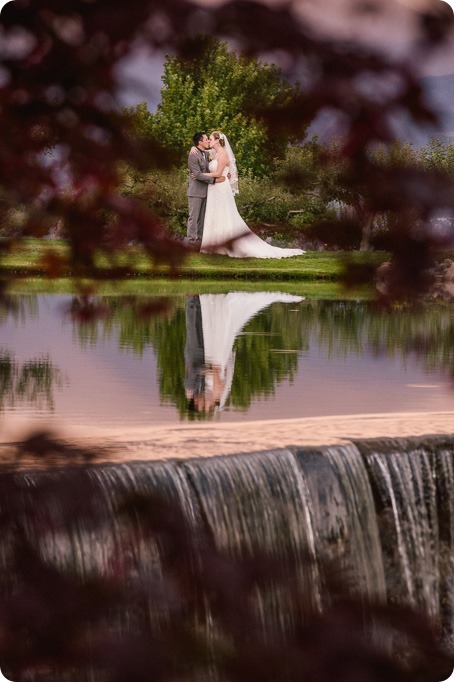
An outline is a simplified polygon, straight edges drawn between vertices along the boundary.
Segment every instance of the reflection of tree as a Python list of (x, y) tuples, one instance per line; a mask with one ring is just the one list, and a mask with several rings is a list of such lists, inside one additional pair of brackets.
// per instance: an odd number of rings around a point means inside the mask
[(84, 347), (89, 346), (96, 346), (100, 340), (105, 339), (116, 338), (119, 347), (133, 350), (135, 354), (142, 355), (145, 349), (152, 346), (156, 326), (160, 326), (165, 318), (162, 313), (170, 307), (169, 298), (163, 305), (163, 299), (150, 297), (92, 297), (81, 311), (77, 304), (77, 298), (73, 299), (69, 308), (74, 324), (73, 330), (75, 339)]
[(19, 296), (6, 296), (0, 297), (0, 324), (7, 322), (10, 318), (16, 322), (25, 322), (28, 317), (36, 317), (38, 312), (38, 303), (37, 296), (33, 295), (21, 295)]
[(300, 323), (301, 317), (301, 309), (287, 304), (276, 303), (258, 315), (249, 322), (244, 333), (236, 339), (236, 364), (229, 404), (244, 409), (248, 407), (254, 397), (273, 395), (276, 385), (287, 378), (293, 380), (297, 367), (297, 354), (293, 352), (289, 353), (272, 352), (276, 350), (299, 350), (307, 348), (307, 340)]
[(307, 301), (302, 310), (301, 319), (305, 328), (317, 341), (319, 347), (325, 349), (330, 356), (346, 355), (352, 353), (360, 354), (368, 350), (378, 355), (406, 358), (412, 356), (417, 357), (427, 371), (448, 371), (454, 375), (454, 319), (451, 305), (442, 303), (427, 305), (408, 304), (396, 305), (390, 308), (383, 308), (369, 302), (345, 301)]
[[(443, 370), (454, 374), (454, 319), (449, 304), (415, 305), (399, 305), (389, 308), (381, 308), (371, 302), (345, 301), (307, 300), (302, 304), (291, 305), (276, 303), (253, 318), (235, 341), (235, 369), (230, 395), (225, 405), (244, 410), (257, 398), (272, 395), (277, 384), (286, 379), (292, 380), (297, 368), (297, 353), (275, 352), (289, 350), (307, 350), (310, 342), (316, 344), (331, 357), (368, 352), (402, 358), (417, 357), (427, 371)], [(75, 332), (82, 343), (94, 343), (98, 337), (117, 336), (119, 347), (131, 349), (139, 355), (148, 347), (152, 347), (157, 355), (160, 395), (163, 402), (176, 405), (180, 415), (186, 414), (187, 403), (184, 391), (184, 349), (186, 334), (184, 300), (174, 299), (174, 309), (165, 316), (143, 317), (139, 313), (145, 306), (144, 300), (131, 301), (128, 306), (123, 299), (103, 299), (110, 312), (104, 320), (94, 320), (89, 324), (77, 325)]]
[(39, 408), (54, 410), (54, 388), (61, 388), (63, 384), (62, 377), (60, 370), (54, 366), (48, 357), (27, 361), (21, 365), (17, 362), (12, 354), (4, 350), (0, 354), (0, 409), (15, 406), (17, 402), (26, 401), (36, 404)]

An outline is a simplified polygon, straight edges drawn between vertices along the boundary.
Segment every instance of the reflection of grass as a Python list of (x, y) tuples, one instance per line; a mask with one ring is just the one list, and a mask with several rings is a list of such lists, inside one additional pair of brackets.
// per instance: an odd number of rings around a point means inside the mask
[[(222, 256), (211, 256), (203, 254), (190, 254), (178, 272), (178, 278), (203, 279), (280, 280), (339, 280), (344, 269), (343, 258), (347, 255), (350, 260), (359, 265), (377, 265), (386, 260), (387, 254), (380, 252), (365, 253), (361, 252), (309, 252), (303, 256), (289, 259), (235, 259)], [(33, 276), (44, 274), (41, 263), (45, 254), (50, 251), (63, 257), (68, 253), (67, 246), (61, 241), (35, 240), (22, 240), (20, 246), (2, 258), (1, 269), (6, 275), (23, 276), (29, 274)], [(116, 266), (124, 266), (129, 268), (129, 277), (163, 278), (168, 272), (167, 266), (152, 266), (141, 248), (136, 247), (128, 247), (112, 263), (103, 256), (98, 258), (98, 265), (101, 270)], [(71, 273), (69, 268), (61, 274), (69, 277)]]
[(20, 364), (16, 361), (14, 356), (7, 350), (0, 350), (0, 410), (6, 407), (14, 407), (17, 402), (29, 402), (35, 404), (39, 409), (44, 408), (53, 411), (54, 407), (54, 388), (62, 388), (63, 382), (61, 372), (51, 361), (48, 357), (39, 358)]
[[(99, 283), (86, 281), (82, 284), (89, 290), (93, 289), (94, 293), (104, 296), (119, 296), (123, 295), (140, 296), (160, 296), (211, 293), (215, 294), (236, 291), (276, 291), (314, 298), (363, 300), (372, 298), (374, 293), (371, 288), (365, 287), (346, 290), (338, 282), (326, 281), (318, 281), (310, 282), (306, 281), (258, 280), (251, 281), (234, 279), (224, 280), (202, 279), (144, 279), (138, 278), (124, 281), (110, 281)], [(22, 294), (59, 294), (74, 295), (78, 292), (72, 280), (68, 279), (49, 280), (41, 278), (31, 278), (14, 282), (9, 288), (9, 293)]]

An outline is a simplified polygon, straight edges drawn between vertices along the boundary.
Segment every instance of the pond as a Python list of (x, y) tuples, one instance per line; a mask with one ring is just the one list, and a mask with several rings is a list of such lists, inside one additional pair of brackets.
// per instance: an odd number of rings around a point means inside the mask
[[(454, 326), (450, 305), (401, 305), (386, 309), (364, 300), (324, 300), (280, 292), (235, 292), (161, 297), (96, 296), (88, 299), (62, 295), (13, 296), (0, 314), (0, 427), (15, 420), (108, 430), (137, 431), (152, 424), (183, 430), (182, 456), (166, 457), (159, 448), (154, 460), (149, 447), (119, 448), (117, 459), (101, 452), (87, 463), (85, 449), (67, 448), (65, 441), (50, 441), (49, 458), (29, 459), (26, 444), (16, 469), (12, 459), (3, 460), (0, 472), (0, 600), (8, 605), (10, 641), (21, 643), (1, 668), (8, 678), (68, 682), (118, 680), (122, 660), (146, 671), (140, 679), (148, 679), (158, 651), (165, 651), (172, 678), (219, 680), (223, 672), (226, 637), (240, 633), (260, 664), (275, 636), (281, 661), (302, 646), (313, 665), (312, 623), (319, 634), (322, 669), (334, 641), (332, 665), (338, 670), (359, 642), (367, 642), (375, 667), (377, 650), (398, 661), (412, 657), (407, 640), (396, 632), (395, 605), (410, 607), (434, 625), (437, 634), (452, 651), (454, 639), (454, 467), (452, 434), (415, 437), (361, 439), (315, 446), (304, 440), (285, 440), (246, 452), (234, 434), (232, 454), (224, 456), (217, 441), (208, 453), (193, 436), (199, 425), (251, 431), (253, 421), (262, 432), (266, 421), (308, 417), (334, 423), (336, 415), (422, 413), (453, 410)], [(416, 665), (427, 647), (427, 630), (414, 643)], [(47, 641), (58, 645), (36, 663), (35, 651)], [(410, 631), (419, 619), (403, 610), (401, 625)], [(336, 611), (336, 600), (348, 593), (349, 610)], [(349, 633), (341, 645), (332, 632)], [(243, 679), (262, 678), (248, 669)], [(192, 633), (181, 647), (180, 632)], [(350, 637), (352, 613), (358, 626)], [(361, 669), (361, 679), (373, 679)]]
[(76, 426), (95, 426), (99, 430), (125, 426), (131, 428), (199, 420), (233, 422), (288, 418), (376, 413), (448, 411), (453, 409), (454, 333), (452, 309), (447, 305), (405, 306), (383, 309), (367, 301), (309, 299), (283, 292), (232, 292), (224, 294), (207, 294), (167, 297), (96, 297), (88, 301), (62, 295), (13, 296), (9, 308), (1, 313), (0, 322), (0, 418), (4, 424), (14, 418)]

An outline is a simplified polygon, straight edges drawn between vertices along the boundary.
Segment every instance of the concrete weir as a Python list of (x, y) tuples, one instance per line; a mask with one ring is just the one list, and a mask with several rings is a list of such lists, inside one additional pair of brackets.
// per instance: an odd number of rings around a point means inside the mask
[[(7, 471), (0, 475), (0, 517), (3, 523), (0, 544), (0, 576), (13, 575), (17, 539), (26, 540), (46, 563), (59, 571), (85, 579), (112, 575), (113, 567), (121, 566), (123, 582), (130, 583), (151, 575), (165, 585), (160, 546), (148, 529), (145, 535), (126, 522), (121, 510), (125, 501), (135, 494), (142, 499), (158, 496), (175, 509), (176, 517), (184, 520), (196, 535), (199, 531), (213, 543), (213, 547), (239, 560), (256, 556), (276, 556), (287, 568), (317, 613), (327, 608), (325, 566), (333, 566), (354, 595), (365, 602), (407, 605), (428, 617), (440, 630), (447, 645), (453, 645), (454, 616), (454, 435), (366, 439), (343, 444), (279, 448), (243, 454), (213, 457), (100, 463)], [(295, 606), (271, 579), (258, 588), (254, 598), (265, 631), (292, 628)], [(148, 609), (152, 624), (156, 594), (149, 592)], [(120, 624), (136, 622), (130, 613)], [(10, 576), (3, 584), (15, 584)], [(158, 601), (162, 620), (162, 602)]]

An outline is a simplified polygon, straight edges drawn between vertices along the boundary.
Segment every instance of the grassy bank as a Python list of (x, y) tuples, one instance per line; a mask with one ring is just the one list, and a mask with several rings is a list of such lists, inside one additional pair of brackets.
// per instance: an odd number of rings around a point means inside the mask
[(185, 279), (135, 278), (124, 281), (109, 281), (95, 282), (83, 279), (78, 288), (72, 279), (22, 278), (11, 283), (7, 291), (12, 294), (49, 294), (74, 295), (80, 291), (80, 286), (101, 296), (150, 296), (155, 297), (204, 293), (219, 294), (234, 291), (276, 291), (298, 295), (310, 298), (331, 299), (368, 299), (374, 296), (373, 287), (358, 287), (346, 289), (338, 282), (326, 280), (318, 281), (296, 280), (283, 280), (207, 279)]
[[(375, 267), (387, 259), (387, 254), (383, 252), (364, 253), (360, 252), (307, 252), (305, 255), (288, 259), (235, 259), (222, 256), (212, 256), (196, 253), (190, 253), (177, 273), (172, 273), (173, 282), (184, 280), (209, 280), (274, 281), (304, 281), (308, 282), (325, 281), (339, 282), (347, 264), (352, 262), (358, 266)], [(0, 264), (0, 273), (5, 279), (28, 278), (37, 278), (46, 276), (45, 263), (49, 258), (49, 252), (65, 257), (68, 253), (68, 247), (61, 241), (23, 240), (13, 252), (3, 257)], [(129, 247), (113, 262), (108, 260), (103, 256), (98, 257), (96, 277), (102, 279), (107, 278), (119, 267), (124, 268), (122, 280), (145, 279), (157, 279), (162, 280), (171, 274), (167, 266), (152, 264), (141, 249), (134, 247)], [(68, 264), (58, 273), (59, 278), (74, 277), (74, 272)]]

